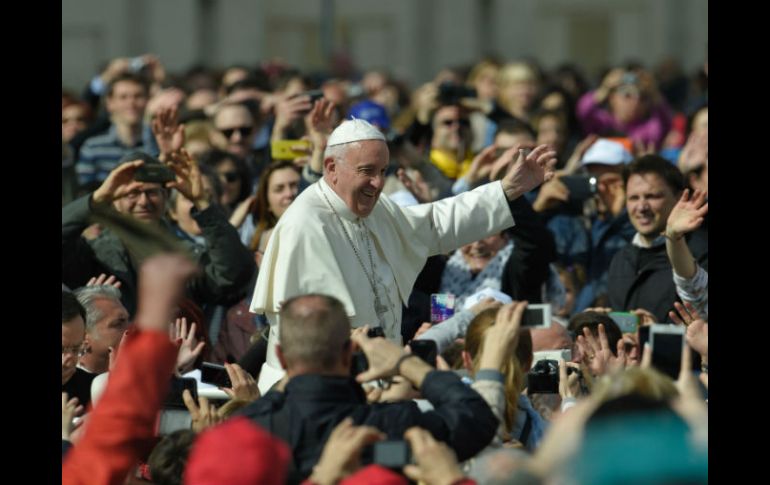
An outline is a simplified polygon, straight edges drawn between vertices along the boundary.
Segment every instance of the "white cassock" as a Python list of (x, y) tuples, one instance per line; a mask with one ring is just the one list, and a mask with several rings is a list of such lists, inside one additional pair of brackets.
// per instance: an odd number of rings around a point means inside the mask
[[(270, 324), (267, 358), (259, 376), (259, 389), (263, 394), (284, 375), (274, 350), (278, 341), (279, 305), (291, 297), (311, 293), (318, 293), (333, 296), (342, 302), (354, 327), (382, 325), (388, 339), (401, 344), (400, 330), (402, 306), (407, 304), (414, 283), (429, 256), (447, 253), (459, 247), (511, 227), (514, 222), (500, 182), (493, 182), (457, 196), (433, 203), (401, 208), (383, 194), (369, 216), (363, 219), (355, 215), (322, 178), (301, 193), (282, 216), (273, 231), (262, 261), (250, 310), (254, 313), (265, 314)], [(375, 297), (369, 277), (372, 271), (369, 255), (370, 246), (378, 294), (387, 311), (379, 315), (375, 312)], [(329, 208), (330, 203), (340, 218)], [(343, 224), (350, 238), (344, 233)]]

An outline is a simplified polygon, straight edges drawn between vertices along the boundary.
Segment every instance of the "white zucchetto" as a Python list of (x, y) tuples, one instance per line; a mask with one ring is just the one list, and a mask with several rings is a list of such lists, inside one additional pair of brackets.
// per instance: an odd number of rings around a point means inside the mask
[(343, 121), (331, 134), (327, 142), (327, 146), (332, 146), (366, 140), (378, 140), (386, 142), (385, 137), (380, 130), (365, 120), (355, 119)]

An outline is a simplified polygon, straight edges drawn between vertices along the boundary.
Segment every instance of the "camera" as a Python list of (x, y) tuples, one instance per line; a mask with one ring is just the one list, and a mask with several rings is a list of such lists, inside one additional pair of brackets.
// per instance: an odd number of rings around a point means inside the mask
[(374, 338), (381, 337), (385, 338), (385, 334), (383, 328), (381, 327), (373, 327), (368, 329), (367, 333), (367, 337), (370, 338)]
[(527, 376), (528, 384), (528, 394), (549, 393), (559, 393), (559, 366), (558, 361), (547, 359), (537, 361), (530, 371)]
[(365, 354), (360, 351), (352, 353), (351, 376), (355, 378), (358, 375), (368, 370), (368, 361)]
[(440, 103), (447, 104), (457, 104), (462, 98), (476, 98), (477, 96), (476, 90), (463, 85), (450, 83), (442, 83), (439, 87), (438, 99)]

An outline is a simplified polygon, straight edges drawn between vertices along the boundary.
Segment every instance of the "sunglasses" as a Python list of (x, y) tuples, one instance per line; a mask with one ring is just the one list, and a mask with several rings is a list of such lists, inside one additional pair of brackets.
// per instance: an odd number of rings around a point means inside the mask
[(219, 174), (227, 183), (231, 183), (235, 182), (239, 180), (239, 174), (236, 172), (224, 172)]
[(443, 120), (442, 119), (441, 124), (448, 127), (454, 125), (454, 124), (458, 124), (463, 127), (467, 127), (470, 126), (470, 121), (467, 119), (446, 119), (448, 120)]
[(220, 130), (223, 135), (228, 139), (232, 137), (232, 136), (236, 131), (240, 133), (241, 137), (247, 137), (252, 131), (254, 127), (248, 126), (239, 127), (224, 129)]

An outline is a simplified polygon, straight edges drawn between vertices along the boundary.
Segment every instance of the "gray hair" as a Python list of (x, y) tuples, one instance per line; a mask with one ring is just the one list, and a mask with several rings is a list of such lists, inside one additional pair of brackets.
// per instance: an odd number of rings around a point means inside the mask
[(74, 292), (77, 299), (86, 311), (86, 328), (87, 332), (91, 333), (95, 327), (97, 322), (101, 320), (105, 315), (94, 305), (94, 301), (100, 299), (106, 299), (121, 303), (121, 293), (119, 289), (109, 285), (94, 285), (79, 288)]
[(361, 147), (361, 143), (358, 141), (353, 142), (335, 145), (331, 146), (327, 146), (324, 152), (324, 159), (332, 157), (336, 161), (344, 161), (344, 157), (349, 148), (353, 148), (357, 149)]
[(289, 367), (299, 364), (303, 364), (326, 370), (333, 368), (339, 360), (343, 347), (349, 343), (351, 325), (342, 303), (334, 297), (318, 294), (310, 294), (290, 298), (284, 303), (280, 312), (280, 320), (279, 337), (281, 349)]

